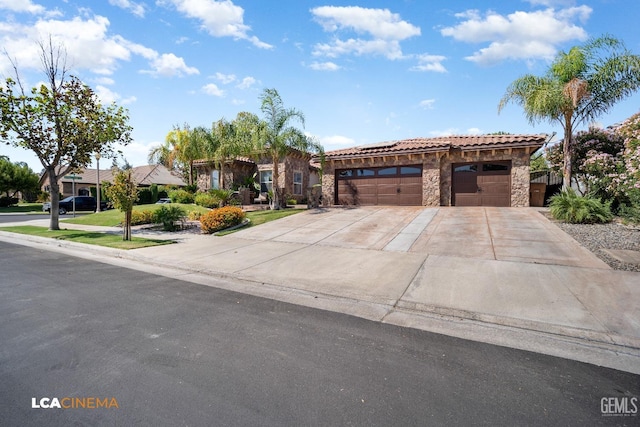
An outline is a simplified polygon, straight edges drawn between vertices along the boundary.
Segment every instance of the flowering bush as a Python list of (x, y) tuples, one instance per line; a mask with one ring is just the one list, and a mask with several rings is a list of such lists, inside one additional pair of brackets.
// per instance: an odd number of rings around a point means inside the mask
[[(630, 219), (637, 218), (640, 211), (640, 113), (631, 117), (615, 130), (590, 128), (588, 132), (578, 132), (573, 139), (574, 153), (572, 164), (575, 179), (585, 187), (585, 193), (602, 200), (611, 202), (611, 206), (615, 212)], [(554, 170), (562, 170), (562, 143), (547, 149), (547, 158)]]
[(201, 227), (203, 233), (209, 234), (240, 224), (245, 217), (244, 211), (240, 208), (232, 206), (225, 207), (213, 210), (204, 214), (200, 217)]

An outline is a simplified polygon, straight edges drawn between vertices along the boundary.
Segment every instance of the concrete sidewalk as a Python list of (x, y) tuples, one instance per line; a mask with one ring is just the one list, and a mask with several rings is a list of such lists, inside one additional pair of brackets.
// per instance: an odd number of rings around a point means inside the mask
[[(221, 237), (181, 234), (178, 244), (123, 251), (0, 233), (0, 239), (25, 244), (55, 246), (70, 253), (195, 282), (364, 317), (373, 320), (406, 326), (584, 361), (640, 374), (640, 273), (614, 271), (534, 209), (484, 208), (410, 208), (406, 207), (313, 210)], [(62, 223), (69, 228), (80, 227)]]

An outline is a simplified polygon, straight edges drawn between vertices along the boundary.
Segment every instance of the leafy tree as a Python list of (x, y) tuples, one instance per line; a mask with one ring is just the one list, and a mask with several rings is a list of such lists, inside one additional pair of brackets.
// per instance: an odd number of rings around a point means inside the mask
[(137, 184), (133, 177), (131, 168), (128, 170), (118, 170), (114, 175), (113, 183), (106, 188), (105, 192), (115, 208), (120, 209), (125, 215), (125, 220), (123, 224), (123, 240), (131, 240), (131, 227), (133, 206), (138, 198), (138, 191)]
[(304, 116), (302, 112), (293, 108), (285, 108), (279, 93), (274, 89), (265, 89), (260, 97), (261, 103), (261, 110), (265, 118), (256, 122), (250, 115), (243, 119), (245, 124), (249, 124), (253, 121), (253, 130), (245, 125), (245, 132), (252, 134), (257, 144), (257, 152), (266, 154), (273, 162), (272, 176), (273, 188), (273, 196), (271, 204), (271, 209), (281, 209), (286, 202), (279, 184), (279, 165), (280, 159), (289, 153), (292, 149), (304, 152), (323, 152), (322, 146), (307, 136), (299, 129), (291, 125), (295, 119), (304, 126)]
[(574, 128), (581, 124), (590, 122), (611, 109), (616, 103), (629, 96), (640, 88), (640, 56), (631, 54), (620, 41), (607, 35), (590, 40), (583, 45), (573, 47), (567, 52), (560, 52), (552, 63), (544, 76), (526, 75), (511, 83), (499, 104), (499, 112), (509, 101), (521, 105), (529, 122), (535, 124), (541, 121), (559, 122), (564, 128), (563, 150), (563, 163), (564, 189), (571, 185), (573, 150), (572, 137)]
[(27, 193), (33, 193), (38, 191), (39, 183), (39, 177), (30, 169), (26, 163), (22, 162), (13, 163), (5, 156), (0, 156), (0, 193), (5, 193), (7, 198), (13, 198), (18, 192)]
[(76, 77), (67, 75), (66, 56), (62, 47), (55, 48), (50, 38), (48, 46), (40, 42), (41, 60), (47, 82), (28, 91), (23, 85), (15, 62), (11, 60), (16, 78), (7, 78), (4, 85), (0, 86), (0, 138), (9, 144), (33, 151), (40, 161), (49, 179), (51, 199), (50, 229), (59, 230), (59, 179), (67, 173), (84, 168), (91, 163), (93, 153), (98, 152), (108, 156), (114, 154), (116, 143), (124, 145), (129, 144), (131, 128), (128, 124), (128, 118), (126, 110), (113, 104), (105, 107), (100, 104), (94, 91)]

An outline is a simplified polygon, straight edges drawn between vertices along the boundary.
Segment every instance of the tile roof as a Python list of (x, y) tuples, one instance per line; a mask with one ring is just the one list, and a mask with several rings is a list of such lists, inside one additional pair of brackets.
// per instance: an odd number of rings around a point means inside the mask
[[(138, 185), (148, 186), (152, 184), (183, 186), (187, 184), (179, 177), (173, 174), (163, 165), (146, 165), (133, 168), (133, 176)], [(76, 184), (88, 184), (95, 185), (97, 181), (97, 169), (85, 169), (81, 171), (73, 174), (81, 177), (81, 179), (76, 180)], [(100, 182), (106, 181), (113, 182), (113, 174), (111, 169), (100, 169)], [(73, 180), (62, 177), (61, 182), (70, 182)], [(64, 176), (73, 175), (71, 173)]]
[(545, 134), (539, 135), (466, 135), (426, 138), (417, 138), (384, 142), (325, 152), (325, 159), (352, 158), (416, 153), (445, 152), (451, 149), (470, 150), (502, 148), (533, 147), (541, 147), (547, 138)]

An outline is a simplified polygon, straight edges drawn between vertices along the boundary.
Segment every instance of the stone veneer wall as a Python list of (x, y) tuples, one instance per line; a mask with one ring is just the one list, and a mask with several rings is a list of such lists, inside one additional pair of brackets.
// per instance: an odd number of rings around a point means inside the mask
[(481, 161), (512, 161), (511, 172), (511, 207), (529, 207), (529, 192), (530, 176), (529, 172), (530, 160), (530, 153), (528, 149), (524, 148), (518, 148), (516, 149), (501, 149), (482, 151), (469, 151), (463, 152), (459, 151), (449, 153), (442, 158), (440, 164), (440, 204), (443, 206), (451, 206), (452, 170), (451, 164), (455, 163), (463, 163)]
[[(224, 188), (228, 189), (232, 188), (234, 184), (240, 185), (246, 176), (251, 176), (255, 171), (255, 167), (251, 165), (242, 163), (236, 163), (232, 166), (226, 165), (224, 169), (224, 174), (222, 181)], [(208, 191), (211, 187), (211, 173), (215, 167), (213, 163), (197, 165), (194, 167), (196, 171), (196, 182), (199, 191)]]
[(422, 176), (423, 180), (422, 201), (423, 206), (440, 206), (440, 189), (438, 185), (440, 177), (439, 158), (439, 153), (429, 153), (411, 157), (407, 155), (401, 155), (397, 157), (375, 157), (341, 161), (343, 160), (329, 161), (326, 162), (323, 170), (322, 182), (323, 206), (329, 206), (334, 205), (335, 197), (335, 169), (377, 167), (394, 166), (421, 165), (423, 169)]
[[(287, 156), (278, 163), (278, 185), (280, 188), (284, 188), (284, 195), (289, 195), (296, 199), (299, 204), (306, 197), (306, 190), (309, 185), (309, 158), (305, 158), (300, 156)], [(293, 175), (296, 170), (302, 172), (302, 194), (298, 195), (293, 195)], [(271, 160), (267, 158), (263, 158), (258, 161), (258, 171), (273, 170), (273, 164)]]

